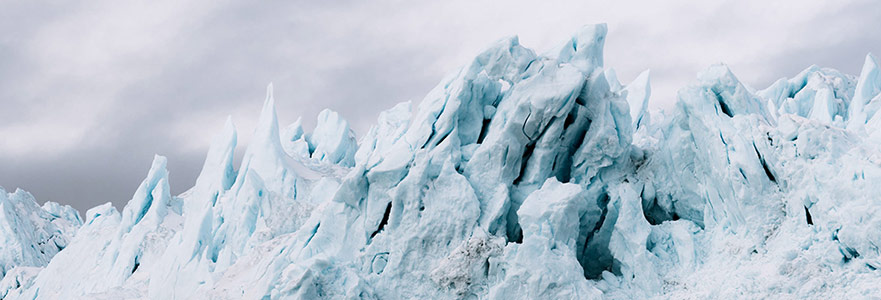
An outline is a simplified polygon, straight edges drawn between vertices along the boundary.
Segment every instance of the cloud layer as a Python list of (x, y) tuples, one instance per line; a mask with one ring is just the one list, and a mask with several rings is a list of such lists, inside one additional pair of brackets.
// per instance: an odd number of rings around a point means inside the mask
[(168, 156), (172, 189), (179, 193), (193, 184), (212, 135), (220, 129), (227, 115), (233, 116), (245, 146), (259, 112), (266, 84), (274, 82), (280, 120), (286, 124), (302, 116), (307, 129), (312, 127), (317, 112), (326, 107), (339, 111), (361, 134), (369, 128), (379, 111), (405, 100), (418, 101), (445, 73), (456, 69), (493, 41), (508, 35), (519, 35), (523, 45), (542, 51), (555, 46), (584, 24), (608, 22), (610, 30), (606, 45), (606, 66), (614, 68), (625, 83), (645, 69), (652, 69), (652, 108), (661, 109), (675, 102), (675, 90), (689, 83), (700, 70), (716, 62), (726, 62), (743, 81), (760, 89), (778, 78), (793, 75), (813, 63), (857, 75), (866, 52), (881, 52), (881, 7), (871, 0), (810, 3), (799, 1), (669, 1), (648, 5), (634, 1), (550, 1), (541, 5), (520, 1), (501, 3), (457, 0), (433, 3), (417, 3), (409, 1), (347, 2), (272, 1), (259, 4), (224, 1), (93, 1), (78, 3), (13, 2), (5, 4), (0, 16), (0, 182), (7, 189), (20, 187), (30, 191), (41, 201), (66, 202), (81, 210), (109, 201), (120, 207), (128, 200), (149, 167), (154, 152)]

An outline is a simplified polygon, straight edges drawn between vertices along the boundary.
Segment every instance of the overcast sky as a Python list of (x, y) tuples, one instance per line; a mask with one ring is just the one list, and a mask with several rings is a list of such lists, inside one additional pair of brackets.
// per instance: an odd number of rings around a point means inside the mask
[(227, 115), (231, 114), (240, 134), (240, 145), (246, 145), (258, 117), (267, 84), (273, 81), (279, 118), (283, 126), (302, 116), (307, 129), (313, 127), (316, 114), (325, 107), (335, 110), (349, 120), (359, 135), (367, 131), (379, 112), (405, 99), (418, 102), (447, 72), (453, 71), (497, 39), (518, 34), (522, 44), (541, 52), (561, 42), (585, 23), (609, 23), (604, 66), (614, 68), (624, 84), (646, 69), (652, 69), (652, 109), (671, 107), (677, 89), (688, 84), (699, 71), (714, 63), (726, 62), (743, 82), (761, 89), (780, 77), (791, 77), (812, 63), (857, 75), (867, 52), (881, 52), (881, 5), (876, 1), (595, 1), (482, 2), (476, 1), (258, 1), (143, 1), (0, 1), (0, 185), (11, 191), (18, 186), (33, 193), (40, 203), (48, 200), (72, 205), (82, 211), (108, 201), (119, 207), (128, 201), (149, 168), (154, 152), (168, 157), (172, 190), (179, 194), (193, 185), (212, 136), (221, 129)]

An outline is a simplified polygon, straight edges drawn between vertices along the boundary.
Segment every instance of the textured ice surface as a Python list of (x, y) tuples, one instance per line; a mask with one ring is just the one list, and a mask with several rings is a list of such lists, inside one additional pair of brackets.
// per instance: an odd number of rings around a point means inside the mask
[(42, 208), (38, 206), (31, 194), (19, 189), (12, 193), (8, 193), (0, 187), (0, 280), (0, 298), (4, 298), (11, 291), (29, 286), (41, 268), (46, 266), (53, 257), (67, 246), (75, 234), (82, 221), (78, 213), (69, 206), (63, 206), (53, 202), (46, 202)]
[(501, 39), (441, 81), (415, 108), (407, 101), (381, 113), (375, 125), (357, 143), (347, 122), (329, 109), (319, 113), (317, 127), (307, 133), (299, 121), (279, 129), (271, 85), (252, 140), (239, 167), (234, 165), (237, 132), (230, 119), (213, 141), (195, 187), (178, 196), (170, 196), (165, 158), (158, 155), (144, 181), (121, 212), (107, 203), (87, 211), (83, 225), (75, 211), (49, 202), (41, 209), (26, 192), (0, 193), (3, 278), (0, 290), (9, 299), (589, 299), (872, 298), (880, 294), (881, 199), (875, 190), (881, 179), (881, 116), (881, 77), (875, 57), (868, 55), (859, 78), (815, 66), (758, 92), (744, 84), (724, 65), (709, 66), (692, 84), (679, 90), (677, 104), (665, 113), (652, 115), (647, 109), (651, 94), (648, 70), (623, 86), (614, 71), (602, 65), (606, 25), (586, 26), (554, 49), (542, 55), (520, 45), (516, 37)]

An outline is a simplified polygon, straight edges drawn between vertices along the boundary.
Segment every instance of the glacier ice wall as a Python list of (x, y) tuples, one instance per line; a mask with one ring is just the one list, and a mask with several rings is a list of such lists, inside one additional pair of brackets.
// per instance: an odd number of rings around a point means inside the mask
[(720, 298), (864, 298), (880, 294), (881, 199), (873, 189), (881, 179), (880, 132), (881, 80), (876, 59), (869, 54), (859, 78), (816, 66), (757, 91), (743, 84), (725, 65), (710, 66), (690, 85), (679, 91), (677, 105), (663, 114), (649, 114), (650, 78), (648, 70), (626, 85), (619, 82), (614, 70), (602, 65), (606, 25), (590, 25), (543, 55), (522, 46), (516, 37), (501, 39), (441, 81), (416, 107), (406, 101), (380, 114), (375, 126), (358, 141), (346, 121), (334, 111), (321, 111), (316, 128), (308, 133), (299, 121), (280, 129), (271, 84), (252, 140), (239, 167), (233, 164), (238, 137), (231, 119), (214, 139), (194, 188), (180, 195), (170, 196), (165, 158), (157, 155), (147, 176), (121, 212), (107, 204), (89, 210), (83, 223), (76, 212), (50, 203), (40, 209), (26, 193), (0, 194), (4, 246), (0, 258), (5, 276), (0, 286), (9, 299), (203, 299), (547, 299)]

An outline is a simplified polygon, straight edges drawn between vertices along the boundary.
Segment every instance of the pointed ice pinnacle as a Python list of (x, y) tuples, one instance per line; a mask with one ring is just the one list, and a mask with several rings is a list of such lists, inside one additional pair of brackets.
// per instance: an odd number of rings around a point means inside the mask
[(201, 171), (196, 181), (195, 190), (226, 190), (230, 188), (235, 180), (236, 174), (233, 164), (234, 152), (237, 142), (237, 133), (231, 116), (228, 116), (221, 133), (214, 137)]
[(582, 27), (571, 39), (571, 40), (562, 46), (557, 56), (557, 61), (561, 63), (567, 62), (574, 66), (583, 73), (589, 74), (596, 68), (603, 68), (603, 50), (607, 29), (606, 24), (596, 24)]
[(237, 140), (236, 130), (231, 118), (228, 117), (222, 132), (215, 137), (210, 147), (201, 172), (192, 191), (191, 197), (184, 204), (184, 214), (188, 216), (185, 222), (183, 239), (193, 243), (194, 252), (201, 251), (209, 242), (207, 236), (212, 229), (211, 220), (212, 207), (216, 205), (218, 200), (223, 193), (231, 188), (237, 175), (233, 165), (234, 156)]
[(871, 119), (877, 109), (873, 110), (868, 109), (869, 101), (881, 91), (881, 71), (879, 67), (877, 59), (871, 53), (866, 56), (864, 64), (851, 101), (848, 118), (848, 124), (847, 128), (850, 130), (857, 130), (863, 127), (867, 121)]
[(718, 103), (718, 108), (720, 112), (731, 117), (740, 114), (756, 114), (764, 117), (766, 120), (770, 119), (765, 108), (760, 99), (751, 93), (736, 77), (730, 70), (727, 65), (721, 64), (717, 64), (711, 66), (699, 74), (698, 78), (702, 86), (707, 89), (714, 95), (715, 99)]
[(627, 100), (630, 106), (630, 112), (632, 124), (632, 128), (634, 132), (640, 127), (645, 125), (649, 118), (647, 112), (648, 105), (651, 93), (650, 80), (650, 70), (646, 70), (641, 73), (629, 84), (625, 88), (627, 91)]
[(170, 199), (167, 177), (168, 173), (166, 169), (167, 160), (164, 156), (155, 155), (151, 168), (146, 178), (138, 188), (133, 197), (123, 209), (121, 222), (119, 228), (119, 235), (129, 232), (133, 227), (144, 219), (148, 219), (157, 226), (166, 213), (166, 206)]
[(296, 121), (285, 128), (282, 133), (282, 146), (287, 154), (292, 157), (301, 159), (310, 157), (310, 146), (306, 139), (306, 135), (302, 127), (302, 119), (298, 117)]
[(266, 98), (263, 105), (259, 119), (257, 128), (254, 130), (255, 138), (262, 142), (274, 143), (272, 142), (278, 139), (278, 125), (273, 92), (273, 85), (271, 82), (267, 87)]
[(810, 118), (830, 125), (833, 121), (835, 110), (835, 99), (833, 95), (833, 91), (828, 88), (818, 90), (814, 98), (814, 103), (810, 113)]
[(358, 146), (353, 132), (350, 128), (348, 122), (340, 116), (337, 112), (327, 109), (320, 111), (318, 117), (318, 121), (314, 130), (308, 137), (312, 158), (317, 160), (348, 167), (354, 166), (354, 155)]
[(284, 177), (283, 175), (286, 164), (285, 153), (281, 145), (278, 124), (273, 95), (273, 85), (270, 83), (267, 88), (267, 93), (261, 113), (250, 143), (244, 155), (241, 167), (234, 184), (240, 188), (246, 177), (248, 172), (254, 172), (274, 186), (280, 186)]

